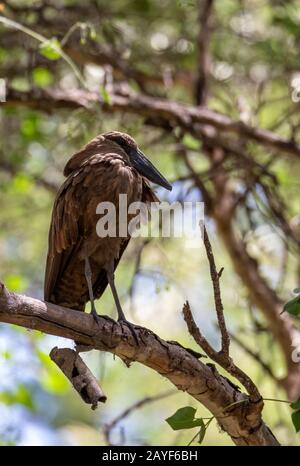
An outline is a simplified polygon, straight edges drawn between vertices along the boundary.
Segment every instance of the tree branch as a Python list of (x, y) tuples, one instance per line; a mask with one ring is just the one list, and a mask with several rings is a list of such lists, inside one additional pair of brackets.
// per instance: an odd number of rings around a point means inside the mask
[(271, 432), (261, 419), (262, 404), (253, 402), (246, 394), (242, 393), (225, 378), (220, 375), (215, 369), (201, 362), (192, 353), (176, 343), (164, 341), (148, 329), (141, 327), (135, 328), (140, 344), (137, 346), (129, 329), (104, 317), (99, 317), (99, 326), (90, 315), (17, 294), (11, 293), (1, 284), (0, 289), (0, 321), (17, 325), (74, 340), (80, 344), (87, 345), (99, 350), (110, 352), (118, 356), (128, 365), (135, 361), (139, 362), (154, 370), (165, 377), (179, 389), (186, 391), (193, 397), (209, 409), (216, 418), (221, 426), (230, 436), (236, 445), (278, 445), (277, 441)]
[(227, 330), (222, 302), (219, 282), (223, 269), (217, 272), (213, 253), (211, 245), (205, 226), (204, 225), (203, 235), (203, 239), (209, 264), (211, 277), (213, 285), (215, 306), (219, 328), (221, 333), (221, 350), (217, 351), (212, 347), (203, 335), (195, 322), (188, 302), (187, 301), (183, 307), (183, 315), (189, 331), (193, 338), (212, 360), (216, 362), (239, 381), (245, 387), (249, 394), (252, 401), (257, 404), (262, 403), (262, 398), (257, 387), (246, 373), (236, 366), (229, 354), (230, 338)]
[(259, 308), (267, 321), (272, 334), (278, 343), (283, 353), (285, 359), (287, 370), (287, 374), (285, 378), (280, 381), (287, 392), (289, 398), (293, 399), (298, 396), (300, 389), (300, 365), (292, 361), (291, 355), (293, 346), (293, 342), (298, 333), (290, 317), (287, 313), (282, 314), (283, 304), (275, 292), (261, 275), (258, 264), (248, 253), (246, 246), (241, 238), (238, 237), (234, 230), (232, 223), (222, 208), (220, 200), (218, 212), (216, 209), (214, 216), (219, 233), (224, 242), (227, 251), (232, 259), (235, 270), (247, 289), (252, 303)]
[(96, 409), (98, 402), (105, 403), (107, 398), (97, 380), (77, 352), (69, 348), (58, 348), (56, 347), (51, 350), (50, 355), (51, 360), (57, 365), (66, 376), (85, 403), (90, 404), (92, 409)]
[(164, 392), (154, 396), (149, 396), (142, 399), (136, 402), (127, 408), (123, 411), (110, 422), (104, 426), (104, 436), (108, 445), (114, 446), (113, 441), (112, 443), (111, 436), (112, 432), (118, 424), (130, 415), (135, 411), (143, 407), (148, 404), (155, 402), (170, 396), (177, 392), (173, 390), (171, 391)]
[(221, 347), (221, 351), (224, 355), (229, 356), (229, 350), (230, 340), (226, 325), (224, 314), (223, 305), (221, 295), (219, 282), (223, 269), (218, 272), (217, 271), (210, 241), (207, 232), (206, 228), (204, 225), (203, 234), (203, 239), (205, 247), (210, 268), (210, 273), (213, 286), (214, 294), (215, 307), (219, 326), (221, 334), (221, 341), (222, 339)]
[(78, 89), (70, 91), (63, 91), (59, 89), (44, 90), (40, 89), (32, 89), (26, 93), (7, 88), (6, 102), (1, 105), (25, 106), (47, 112), (52, 112), (57, 109), (75, 109), (79, 107), (91, 108), (92, 105), (100, 105), (104, 112), (112, 113), (122, 111), (151, 118), (160, 121), (159, 125), (163, 127), (163, 123), (169, 127), (179, 126), (184, 131), (201, 136), (198, 125), (210, 125), (220, 131), (255, 141), (267, 147), (277, 150), (286, 152), (298, 157), (300, 156), (300, 145), (293, 140), (289, 140), (267, 130), (249, 125), (240, 121), (234, 120), (223, 114), (208, 109), (204, 107), (189, 106), (178, 102), (161, 99), (140, 94), (121, 95), (114, 93), (110, 94), (110, 103), (105, 103), (99, 94)]
[(212, 348), (196, 324), (194, 319), (188, 302), (184, 304), (183, 311), (184, 318), (188, 328), (189, 332), (193, 337), (196, 342), (207, 354), (211, 359), (225, 369), (229, 373), (238, 380), (247, 390), (250, 396), (250, 400), (258, 405), (260, 404), (263, 406), (262, 398), (256, 386), (247, 374), (234, 364), (234, 363), (230, 357), (222, 352), (223, 351), (218, 352)]

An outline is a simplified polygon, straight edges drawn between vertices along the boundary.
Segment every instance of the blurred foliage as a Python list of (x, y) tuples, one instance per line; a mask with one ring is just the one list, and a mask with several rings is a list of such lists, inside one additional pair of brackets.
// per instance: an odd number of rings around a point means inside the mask
[[(23, 32), (10, 29), (0, 24), (0, 54), (1, 74), (15, 90), (24, 91), (33, 87), (46, 89), (55, 86), (70, 90), (80, 85), (72, 69), (59, 53), (62, 43), (83, 51), (105, 50), (126, 61), (130, 67), (149, 76), (173, 76), (171, 85), (164, 86), (148, 79), (147, 90), (159, 95), (188, 102), (194, 101), (190, 77), (197, 65), (196, 41), (198, 32), (196, 1), (185, 0), (126, 0), (83, 2), (76, 0), (12, 1), (0, 3), (1, 12), (47, 38), (42, 44)], [(156, 165), (171, 180), (177, 180), (169, 199), (194, 199), (199, 197), (185, 178), (186, 167), (174, 154), (174, 139), (171, 134), (162, 136), (159, 129), (144, 127), (144, 118), (120, 113), (106, 116), (98, 108), (54, 111), (47, 114), (25, 108), (0, 106), (0, 277), (11, 290), (42, 298), (44, 267), (51, 210), (56, 189), (63, 180), (62, 169), (69, 157), (82, 145), (97, 134), (109, 130), (117, 129), (130, 133)], [(121, 362), (106, 354), (88, 354), (84, 356), (91, 368), (101, 381), (108, 398), (106, 405), (93, 412), (84, 405), (47, 356), (52, 346), (72, 344), (60, 339), (0, 324), (0, 444), (104, 444), (103, 425), (140, 398), (154, 395), (169, 388), (166, 380), (137, 363), (128, 370)], [(281, 135), (298, 138), (300, 125), (298, 106), (290, 97), (300, 78), (300, 9), (297, 1), (251, 1), (225, 0), (215, 3), (211, 48), (212, 70), (210, 85), (210, 107), (236, 118), (243, 114), (251, 124), (275, 130)], [(133, 240), (117, 272), (117, 283), (125, 309), (131, 320), (150, 328), (164, 338), (179, 341), (184, 345), (193, 346), (181, 316), (182, 303), (188, 298), (195, 311), (199, 325), (213, 344), (218, 345), (211, 286), (204, 250), (187, 248), (183, 239), (152, 240), (143, 251), (141, 269), (135, 281), (134, 295), (131, 300), (128, 294), (134, 272), (135, 257), (139, 240)], [(281, 294), (287, 301), (299, 278), (299, 259), (291, 252), (285, 255), (284, 242), (278, 231), (270, 226), (268, 215), (264, 210), (264, 195), (259, 190), (247, 201), (254, 212), (254, 227), (250, 230), (243, 212), (237, 220), (247, 239), (248, 248), (254, 258), (259, 256), (262, 271), (272, 285), (281, 284)], [(253, 320), (264, 326), (262, 316), (249, 307), (247, 295), (235, 273), (223, 247), (216, 238), (214, 225), (210, 222), (208, 226), (218, 264), (226, 268), (222, 278), (223, 298), (230, 330), (241, 335), (246, 344), (257, 350), (279, 375), (283, 370), (281, 357), (271, 336), (255, 328)], [(185, 394), (177, 394), (136, 411), (117, 426), (113, 433), (114, 442), (133, 444), (186, 445), (192, 438), (188, 431), (173, 432), (163, 419), (169, 418), (182, 406), (196, 407), (199, 418), (210, 418), (210, 413)], [(299, 159), (284, 156), (275, 158), (272, 167), (278, 179), (280, 192), (289, 209), (288, 215), (297, 221), (300, 206)], [(289, 406), (266, 401), (265, 419), (283, 444), (300, 444), (292, 426)], [(253, 360), (233, 344), (232, 354), (256, 381), (265, 396), (279, 398), (285, 396)], [(90, 89), (97, 90), (109, 105), (109, 89), (105, 80), (111, 71), (105, 67), (88, 64), (78, 67)], [(202, 149), (198, 141), (187, 135), (183, 138), (197, 171), (207, 171), (207, 159), (198, 156)], [(232, 444), (213, 421), (203, 441), (203, 445)], [(108, 290), (97, 305), (98, 311), (115, 315), (112, 298)], [(254, 144), (255, 157), (262, 163), (269, 159), (269, 153)], [(127, 85), (138, 91), (139, 84), (129, 77)], [(232, 183), (239, 183), (239, 167), (232, 174)], [(295, 428), (299, 430), (299, 414)]]

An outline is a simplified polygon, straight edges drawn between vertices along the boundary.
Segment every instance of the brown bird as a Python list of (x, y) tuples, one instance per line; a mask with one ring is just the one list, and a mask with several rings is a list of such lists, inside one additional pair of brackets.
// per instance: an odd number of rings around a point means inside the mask
[(99, 135), (71, 157), (64, 169), (64, 174), (67, 178), (59, 190), (54, 204), (49, 235), (49, 245), (45, 276), (44, 297), (46, 301), (77, 310), (84, 311), (87, 302), (91, 300), (91, 312), (97, 321), (97, 315), (93, 299), (99, 299), (109, 283), (114, 298), (118, 314), (118, 320), (126, 322), (134, 333), (133, 326), (126, 319), (120, 304), (114, 281), (114, 272), (130, 239), (128, 231), (126, 237), (98, 237), (96, 226), (99, 216), (96, 212), (97, 205), (102, 202), (112, 202), (116, 208), (117, 230), (118, 233), (119, 194), (126, 194), (128, 204), (139, 201), (147, 203), (158, 201), (147, 180), (149, 180), (171, 191), (171, 186), (139, 149), (133, 138), (126, 134), (115, 131)]

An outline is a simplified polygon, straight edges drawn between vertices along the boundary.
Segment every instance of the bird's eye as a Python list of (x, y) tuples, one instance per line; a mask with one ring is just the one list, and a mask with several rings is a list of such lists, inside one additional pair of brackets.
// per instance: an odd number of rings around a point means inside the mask
[(118, 138), (116, 141), (122, 148), (126, 148), (128, 146), (126, 141), (122, 138)]

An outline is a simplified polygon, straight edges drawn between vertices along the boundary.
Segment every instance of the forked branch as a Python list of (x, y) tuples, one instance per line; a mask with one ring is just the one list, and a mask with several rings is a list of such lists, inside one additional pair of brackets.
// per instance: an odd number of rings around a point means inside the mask
[(205, 226), (204, 225), (203, 234), (203, 239), (210, 269), (210, 274), (213, 285), (215, 306), (219, 328), (221, 333), (221, 350), (217, 351), (211, 346), (198, 327), (193, 316), (188, 302), (185, 303), (183, 307), (183, 313), (189, 332), (193, 337), (196, 342), (205, 352), (211, 359), (217, 363), (240, 382), (246, 389), (250, 396), (251, 401), (260, 405), (262, 410), (263, 404), (262, 397), (258, 389), (250, 377), (238, 367), (234, 363), (229, 354), (230, 338), (226, 326), (220, 288), (220, 279), (223, 269), (217, 272), (213, 253), (211, 245)]

